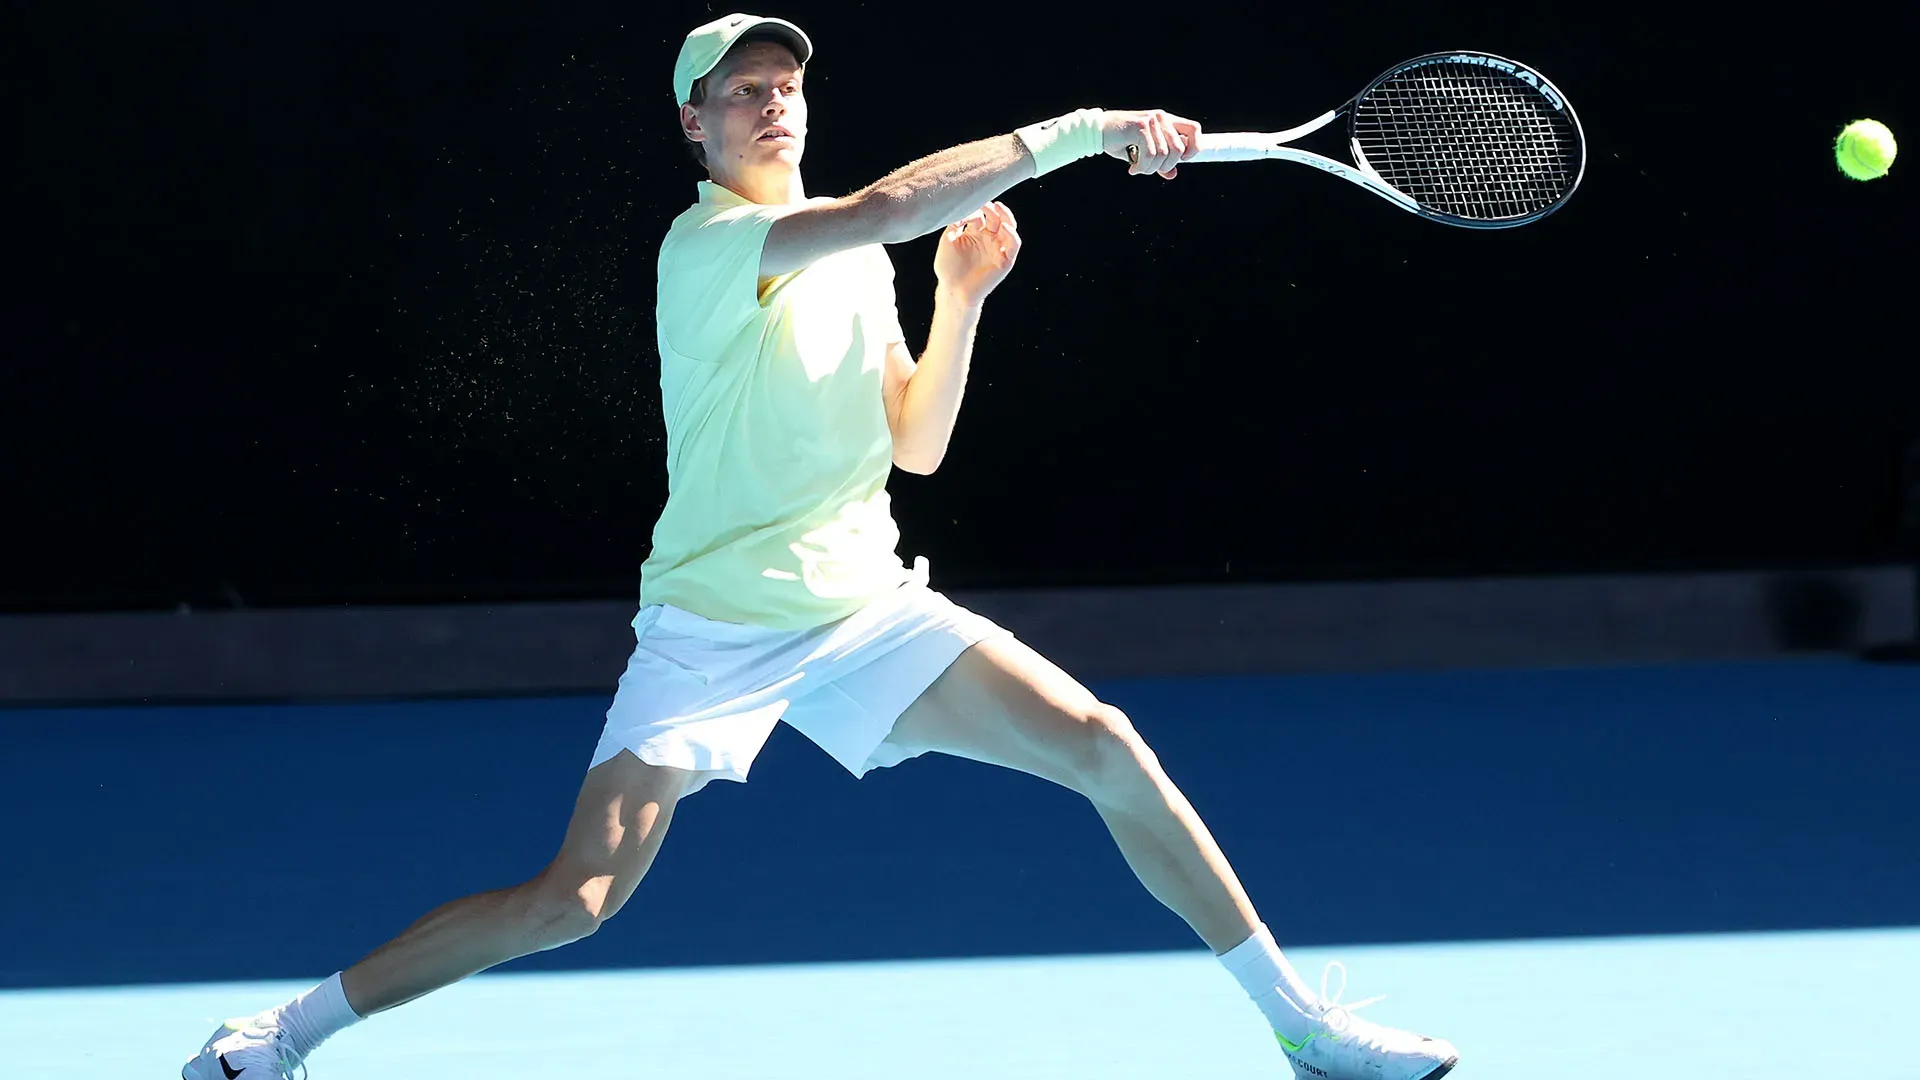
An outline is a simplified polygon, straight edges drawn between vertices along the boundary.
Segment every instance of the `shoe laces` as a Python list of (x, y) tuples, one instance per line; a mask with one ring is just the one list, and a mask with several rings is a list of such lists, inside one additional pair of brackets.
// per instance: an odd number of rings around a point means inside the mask
[(307, 1074), (303, 1061), (291, 1048), (277, 1022), (264, 1024), (260, 1015), (228, 1020), (225, 1025), (234, 1031), (258, 1037), (267, 1042), (274, 1055), (280, 1080), (306, 1080)]
[[(1386, 995), (1378, 995), (1355, 1002), (1343, 1003), (1339, 998), (1344, 994), (1347, 984), (1347, 972), (1343, 963), (1337, 960), (1328, 963), (1323, 970), (1319, 1002), (1322, 1012), (1322, 1018), (1329, 1028), (1336, 1033), (1345, 1034), (1352, 1030), (1356, 1018), (1353, 1014), (1361, 1009), (1384, 1000)], [(1329, 990), (1329, 980), (1337, 969), (1339, 976), (1338, 989)]]

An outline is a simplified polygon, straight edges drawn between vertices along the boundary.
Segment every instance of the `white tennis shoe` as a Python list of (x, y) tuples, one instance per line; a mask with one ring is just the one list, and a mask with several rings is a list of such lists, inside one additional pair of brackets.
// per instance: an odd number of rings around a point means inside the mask
[(279, 1028), (277, 1008), (247, 1018), (229, 1019), (215, 1031), (198, 1054), (181, 1069), (182, 1080), (296, 1080), (296, 1070), (301, 1070), (301, 1060)]
[[(1297, 1080), (1437, 1080), (1449, 1073), (1458, 1061), (1458, 1052), (1450, 1042), (1415, 1033), (1387, 1027), (1353, 1015), (1357, 1010), (1384, 999), (1380, 996), (1349, 1004), (1338, 1002), (1345, 987), (1345, 967), (1336, 960), (1323, 971), (1321, 1001), (1313, 1008), (1315, 1027), (1297, 1043), (1276, 1032), (1276, 1037), (1291, 1064)], [(1337, 968), (1341, 974), (1340, 990), (1327, 994), (1327, 976)]]

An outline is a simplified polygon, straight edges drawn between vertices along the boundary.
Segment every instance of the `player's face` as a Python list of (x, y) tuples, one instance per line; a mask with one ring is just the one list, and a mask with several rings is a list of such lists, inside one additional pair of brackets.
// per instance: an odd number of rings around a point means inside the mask
[(707, 80), (706, 97), (697, 114), (709, 170), (727, 174), (770, 167), (796, 168), (802, 156), (806, 139), (807, 107), (802, 91), (803, 71), (788, 48), (773, 42), (752, 42), (733, 52)]

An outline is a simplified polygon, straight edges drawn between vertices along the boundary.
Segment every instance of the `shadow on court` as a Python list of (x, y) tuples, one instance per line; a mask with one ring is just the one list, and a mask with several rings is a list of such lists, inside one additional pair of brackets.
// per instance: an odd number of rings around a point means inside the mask
[[(1920, 744), (1920, 668), (1810, 663), (1575, 671), (1149, 680), (1096, 687), (1130, 713), (1221, 840), (1267, 920), (1289, 945), (1920, 925), (1920, 872), (1911, 855), (1920, 815), (1903, 789)], [(606, 700), (591, 698), (358, 705), (9, 711), (0, 770), (1, 853), (11, 884), (0, 896), (9, 941), (0, 952), (0, 987), (33, 987), (321, 976), (345, 965), (431, 907), (460, 893), (510, 884), (537, 870), (556, 844)], [(654, 871), (623, 915), (589, 941), (511, 965), (530, 970), (1190, 949), (1198, 942), (1136, 885), (1095, 816), (1075, 796), (1023, 776), (951, 759), (923, 758), (856, 783), (800, 737), (779, 729), (744, 786), (716, 783), (684, 804)]]

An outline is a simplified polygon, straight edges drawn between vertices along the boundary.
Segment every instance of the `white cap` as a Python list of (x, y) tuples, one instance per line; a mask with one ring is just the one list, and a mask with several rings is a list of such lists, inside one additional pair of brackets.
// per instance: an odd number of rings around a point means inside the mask
[(695, 83), (714, 69), (733, 45), (744, 35), (756, 29), (773, 31), (788, 44), (799, 63), (806, 64), (812, 53), (812, 45), (806, 34), (797, 25), (782, 19), (735, 13), (720, 18), (696, 28), (687, 35), (677, 58), (674, 75), (674, 88), (677, 104), (688, 104)]

